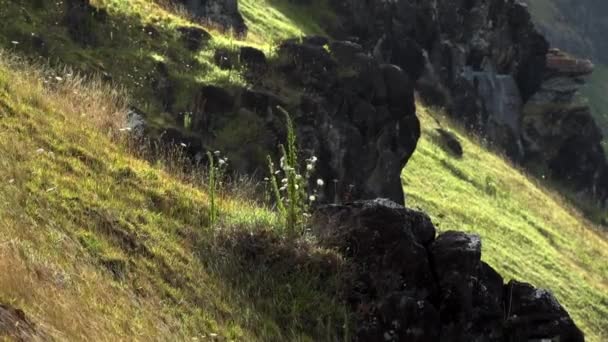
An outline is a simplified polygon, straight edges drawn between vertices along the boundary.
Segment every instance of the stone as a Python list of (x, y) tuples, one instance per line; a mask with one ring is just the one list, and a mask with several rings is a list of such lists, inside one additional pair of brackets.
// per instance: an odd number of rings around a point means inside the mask
[(91, 6), (90, 0), (67, 0), (65, 2), (66, 10), (63, 22), (67, 29), (70, 36), (74, 41), (83, 46), (93, 46), (97, 44), (97, 39), (93, 25), (95, 21), (105, 21), (107, 17), (107, 13), (102, 9), (98, 9), (92, 5)]
[(457, 157), (460, 158), (463, 156), (463, 149), (461, 144), (459, 140), (455, 134), (442, 128), (435, 129), (438, 134), (440, 143), (448, 152)]
[(542, 289), (534, 288), (532, 285), (515, 281), (511, 281), (505, 287), (506, 296), (509, 300), (506, 309), (506, 315), (505, 334), (508, 342), (523, 341), (534, 339), (541, 339), (575, 342), (584, 342), (584, 335), (574, 323), (567, 313), (550, 291)]
[(155, 72), (150, 80), (152, 89), (159, 100), (162, 106), (165, 111), (171, 111), (174, 103), (175, 103), (175, 84), (171, 78), (167, 64), (161, 61), (156, 63)]
[(216, 65), (220, 67), (220, 69), (225, 70), (229, 70), (233, 68), (237, 62), (237, 57), (235, 53), (227, 49), (221, 48), (217, 48), (214, 53), (214, 61)]
[(340, 280), (344, 287), (342, 298), (350, 307), (355, 327), (353, 341), (402, 341), (511, 342), (545, 340), (584, 341), (583, 335), (568, 314), (549, 291), (537, 289), (530, 285), (513, 281), (505, 285), (502, 277), (492, 267), (481, 260), (482, 243), (479, 235), (449, 230), (435, 238), (435, 229), (426, 214), (406, 208), (384, 198), (338, 205), (321, 206), (315, 211), (312, 231), (322, 246), (338, 251), (345, 260)]
[(243, 46), (240, 49), (239, 57), (240, 55), (240, 62), (250, 70), (255, 71), (261, 71), (267, 68), (267, 61), (264, 52), (260, 50), (253, 47)]
[(212, 38), (210, 34), (205, 30), (198, 27), (185, 26), (183, 27), (178, 27), (177, 30), (181, 34), (181, 38), (184, 44), (188, 50), (195, 52), (201, 49), (205, 43), (206, 43)]

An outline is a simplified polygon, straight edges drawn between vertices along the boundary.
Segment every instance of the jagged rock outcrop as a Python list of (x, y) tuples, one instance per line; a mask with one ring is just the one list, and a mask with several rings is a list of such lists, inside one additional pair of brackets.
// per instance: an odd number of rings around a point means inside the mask
[[(231, 165), (236, 172), (263, 175), (268, 173), (267, 155), (277, 153), (279, 144), (286, 141), (285, 118), (277, 106), (283, 107), (290, 113), (296, 127), (302, 159), (314, 156), (318, 159), (313, 181), (319, 178), (326, 181), (318, 200), (340, 202), (353, 199), (374, 198), (381, 195), (403, 204), (404, 197), (400, 179), (401, 172), (415, 148), (420, 135), (420, 125), (416, 116), (412, 81), (404, 71), (396, 65), (380, 63), (372, 57), (364, 53), (360, 45), (346, 41), (335, 41), (330, 44), (330, 53), (323, 45), (326, 40), (312, 39), (288, 40), (279, 46), (276, 61), (269, 63), (261, 51), (243, 47), (238, 58), (233, 58), (228, 54), (218, 54), (216, 60), (222, 65), (231, 59), (238, 59), (248, 68), (247, 75), (261, 78), (260, 85), (247, 89), (223, 88), (215, 86), (203, 86), (193, 102), (189, 126), (192, 135), (200, 137), (200, 142), (175, 130), (166, 130), (162, 136), (164, 141), (186, 145), (186, 150), (193, 156), (204, 154), (200, 146), (220, 150), (231, 158)], [(270, 72), (287, 83), (291, 92), (287, 98), (281, 89), (272, 88), (263, 81)], [(157, 87), (157, 92), (162, 94), (166, 87)]]
[(209, 22), (213, 24), (218, 25), (222, 28), (227, 30), (232, 29), (236, 33), (240, 35), (246, 34), (247, 30), (247, 27), (238, 7), (238, 0), (171, 0), (175, 3), (183, 5), (194, 16), (203, 21)]
[(547, 67), (545, 77), (540, 89), (524, 106), (522, 121), (523, 140), (526, 152), (525, 162), (539, 168), (555, 179), (564, 183), (572, 189), (589, 198), (594, 198), (603, 206), (608, 196), (608, 164), (601, 143), (603, 138), (601, 131), (594, 121), (590, 108), (580, 97), (579, 89), (584, 83), (583, 76), (590, 74), (594, 70), (591, 61), (578, 59), (553, 48), (547, 56)]
[(355, 0), (332, 2), (341, 20), (332, 30), (337, 35), (358, 37), (365, 50), (373, 52), (378, 58), (400, 66), (415, 80), (417, 89), (423, 100), (446, 108), (449, 113), (463, 122), (476, 133), (485, 136), (487, 140), (517, 162), (526, 165), (539, 176), (550, 175), (555, 181), (593, 200), (600, 205), (605, 205), (608, 197), (607, 165), (600, 142), (602, 138), (586, 104), (580, 102), (577, 97), (578, 89), (584, 82), (582, 77), (592, 72), (593, 66), (589, 61), (577, 59), (549, 49), (549, 43), (536, 29), (525, 4), (511, 0), (479, 0), (457, 1), (448, 0), (420, 1), (400, 0), (388, 2)]
[(355, 341), (505, 341), (514, 342), (545, 339), (554, 341), (573, 342), (584, 341), (584, 336), (550, 291), (535, 288), (531, 285), (514, 281), (504, 284), (503, 278), (490, 266), (481, 260), (482, 243), (479, 236), (450, 230), (436, 237), (436, 230), (426, 214), (405, 208), (388, 200), (378, 199), (347, 204), (321, 207), (315, 215), (314, 231), (323, 245), (337, 249), (346, 259), (348, 271), (344, 272), (344, 296), (354, 312), (355, 322)]
[(341, 25), (334, 29), (338, 34), (359, 36), (363, 45), (377, 56), (402, 67), (417, 81), (416, 87), (424, 100), (446, 108), (450, 114), (460, 119), (473, 130), (485, 136), (498, 147), (515, 159), (522, 157), (524, 153), (520, 138), (521, 132), (520, 122), (522, 105), (536, 92), (542, 82), (548, 43), (535, 29), (525, 5), (515, 1), (498, 0), (482, 1), (456, 1), (440, 0), (420, 2), (401, 0), (393, 2), (375, 1), (343, 1), (335, 3), (335, 7), (342, 20)]

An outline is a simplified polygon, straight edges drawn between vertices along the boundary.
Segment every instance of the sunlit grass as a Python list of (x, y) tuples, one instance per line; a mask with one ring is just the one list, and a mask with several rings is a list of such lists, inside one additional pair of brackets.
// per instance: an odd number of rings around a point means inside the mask
[[(99, 83), (84, 82), (77, 77), (44, 77), (37, 69), (7, 60), (3, 51), (0, 56), (0, 210), (0, 301), (19, 307), (44, 331), (59, 340), (183, 340), (216, 336), (222, 339), (256, 341), (315, 340), (339, 332), (334, 326), (344, 319), (344, 310), (320, 285), (314, 273), (273, 273), (272, 264), (266, 265), (266, 271), (248, 268), (226, 244), (226, 237), (265, 231), (272, 233), (278, 221), (272, 211), (240, 196), (218, 198), (218, 222), (209, 227), (209, 197), (195, 183), (181, 181), (187, 177), (168, 173), (169, 168), (161, 163), (151, 164), (133, 157), (119, 135), (125, 108), (118, 96)], [(231, 242), (238, 248), (239, 240)]]

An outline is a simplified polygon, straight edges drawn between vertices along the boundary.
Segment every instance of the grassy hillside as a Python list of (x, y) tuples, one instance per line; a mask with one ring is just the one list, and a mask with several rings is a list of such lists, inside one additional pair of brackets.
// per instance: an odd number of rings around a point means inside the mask
[(521, 279), (552, 290), (587, 335), (589, 341), (606, 341), (608, 336), (608, 237), (553, 192), (546, 189), (482, 146), (475, 140), (456, 130), (464, 148), (464, 156), (459, 159), (447, 153), (439, 142), (436, 130), (438, 126), (433, 117), (443, 120), (445, 128), (452, 126), (435, 111), (420, 107), (418, 112), (422, 122), (423, 134), (416, 151), (403, 172), (403, 177), (408, 206), (417, 207), (429, 213), (440, 230), (461, 230), (480, 233), (483, 243), (483, 259), (494, 267), (507, 279)]
[[(192, 178), (164, 162), (150, 163), (138, 159), (120, 139), (123, 105), (102, 85), (83, 86), (63, 73), (39, 75), (1, 58), (0, 63), (0, 273), (0, 301), (21, 308), (48, 334), (59, 340), (167, 340), (204, 339), (251, 341), (323, 341), (339, 338), (345, 328), (345, 308), (336, 302), (332, 287), (335, 256), (302, 240), (295, 248), (278, 238), (276, 220), (273, 213), (240, 195), (225, 196), (221, 205), (221, 223), (211, 228), (208, 223), (208, 196)], [(424, 130), (419, 146), (403, 174), (409, 205), (426, 210), (441, 230), (453, 229), (479, 232), (484, 238), (484, 259), (505, 275), (552, 289), (592, 342), (608, 340), (608, 244), (607, 237), (558, 197), (461, 133), (465, 155), (459, 160), (448, 155), (436, 140), (431, 110), (419, 108)], [(36, 10), (34, 2), (0, 0), (0, 44), (12, 53), (39, 54), (32, 36), (45, 38), (47, 57), (85, 71), (104, 72), (128, 90), (134, 102), (153, 114), (157, 127), (180, 126), (176, 119), (164, 112), (147, 84), (157, 61), (168, 64), (171, 77), (181, 80), (177, 93), (177, 110), (187, 110), (187, 100), (199, 84), (244, 85), (247, 81), (238, 73), (222, 70), (212, 62), (214, 49), (253, 45), (272, 55), (274, 41), (303, 34), (323, 33), (318, 22), (330, 19), (324, 0), (313, 0), (315, 7), (300, 7), (287, 0), (242, 0), (240, 4), (251, 33), (244, 41), (208, 28), (214, 36), (208, 47), (192, 53), (183, 46), (175, 29), (179, 26), (196, 26), (177, 9), (169, 9), (147, 0), (97, 0), (93, 2), (110, 13), (108, 21), (98, 24), (99, 46), (83, 48), (70, 40), (60, 23), (62, 12), (61, 2), (45, 2), (46, 11)], [(153, 37), (146, 28), (153, 27), (160, 36)]]
[[(307, 248), (305, 243), (291, 253), (299, 253), (297, 261), (273, 236), (274, 215), (249, 201), (226, 198), (221, 205), (221, 222), (212, 228), (208, 224), (208, 200), (204, 191), (165, 172), (163, 163), (152, 165), (132, 157), (125, 145), (110, 139), (107, 133), (117, 133), (124, 110), (113, 102), (112, 92), (101, 86), (82, 87), (78, 80), (46, 78), (47, 87), (31, 68), (17, 71), (0, 56), (0, 245), (0, 302), (22, 308), (45, 333), (60, 340), (182, 340), (217, 336), (216, 340), (277, 341), (330, 339), (344, 323), (345, 312), (326, 288), (331, 275), (321, 282), (315, 256), (321, 261), (329, 253)], [(256, 248), (262, 249), (255, 269), (237, 252), (242, 248), (256, 256)], [(257, 241), (255, 237), (262, 231), (268, 231), (268, 238)]]

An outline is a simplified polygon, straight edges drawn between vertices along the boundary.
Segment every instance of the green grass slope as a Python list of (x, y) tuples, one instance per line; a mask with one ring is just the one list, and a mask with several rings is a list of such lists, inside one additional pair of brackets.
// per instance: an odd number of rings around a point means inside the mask
[[(344, 328), (345, 312), (331, 293), (332, 278), (319, 279), (318, 259), (327, 259), (331, 254), (303, 243), (296, 262), (288, 257), (290, 248), (271, 250), (265, 259), (286, 261), (277, 265), (241, 259), (238, 255), (244, 238), (246, 250), (266, 246), (249, 235), (264, 230), (270, 237), (276, 224), (272, 213), (241, 197), (225, 197), (222, 203), (222, 223), (213, 229), (208, 226), (208, 198), (204, 191), (170, 172), (163, 163), (151, 164), (133, 157), (130, 150), (117, 140), (121, 109), (103, 87), (82, 87), (62, 74), (59, 82), (52, 73), (46, 75), (46, 86), (31, 69), (20, 70), (4, 60), (0, 62), (0, 275), (0, 302), (23, 308), (45, 332), (60, 340), (174, 340), (210, 338), (247, 341), (328, 340)], [(479, 232), (484, 240), (484, 259), (504, 275), (552, 289), (593, 342), (608, 339), (608, 244), (605, 233), (601, 233), (565, 202), (462, 133), (466, 156), (458, 160), (446, 154), (436, 140), (430, 110), (419, 108), (424, 130), (419, 146), (403, 174), (409, 205), (427, 210), (441, 230), (453, 229)], [(243, 41), (207, 27), (215, 36), (207, 48), (192, 52), (185, 49), (175, 29), (179, 26), (197, 26), (180, 12), (146, 0), (94, 0), (95, 4), (111, 14), (107, 22), (96, 24), (101, 41), (97, 47), (82, 47), (71, 41), (61, 23), (62, 2), (44, 2), (44, 12), (36, 8), (33, 1), (0, 0), (0, 47), (29, 56), (39, 53), (31, 41), (32, 34), (44, 38), (49, 59), (85, 71), (105, 72), (127, 89), (135, 103), (154, 115), (152, 123), (160, 127), (181, 125), (162, 110), (147, 84), (157, 61), (168, 64), (171, 77), (181, 81), (177, 93), (177, 109), (187, 111), (187, 101), (200, 84), (247, 85), (239, 73), (219, 69), (212, 62), (214, 49), (253, 45), (272, 55), (274, 43), (282, 38), (324, 32), (318, 23), (332, 18), (324, 0), (313, 0), (314, 7), (301, 7), (288, 0), (241, 0), (241, 8), (251, 32)], [(153, 38), (145, 29), (152, 26), (161, 36)], [(246, 236), (234, 240), (225, 236)]]
[[(403, 179), (408, 206), (417, 207), (429, 213), (440, 231), (453, 230), (462, 230), (481, 234), (483, 243), (483, 259), (498, 270), (507, 279), (516, 279), (530, 282), (537, 286), (551, 289), (584, 331), (589, 341), (601, 342), (608, 340), (608, 243), (607, 236), (558, 196), (545, 188), (459, 130), (456, 130), (464, 148), (464, 156), (460, 158), (453, 157), (441, 147), (435, 129), (439, 127), (433, 117), (443, 119), (437, 112), (420, 107), (418, 113), (422, 122), (423, 134), (416, 151), (403, 172)], [(443, 127), (450, 128), (449, 122), (445, 121)]]
[[(201, 189), (166, 172), (167, 163), (150, 164), (134, 158), (124, 143), (117, 142), (123, 110), (110, 89), (96, 84), (85, 86), (78, 79), (45, 77), (30, 67), (21, 68), (0, 55), (0, 221), (0, 302), (23, 309), (42, 331), (58, 340), (85, 340), (106, 341), (129, 340), (179, 340), (202, 339), (253, 341), (314, 341), (332, 339), (344, 324), (345, 312), (329, 292), (330, 274), (321, 282), (317, 265), (308, 259), (329, 253), (300, 246), (299, 261), (289, 260), (280, 249), (280, 241), (266, 246), (252, 238), (251, 247), (228, 235), (250, 237), (265, 230), (270, 237), (276, 222), (273, 214), (249, 201), (227, 196), (220, 203), (220, 222), (211, 228), (208, 223), (208, 198)], [(267, 265), (238, 258), (241, 247), (255, 254), (255, 248), (261, 248), (268, 258), (281, 260)], [(276, 255), (264, 247), (277, 247)]]

